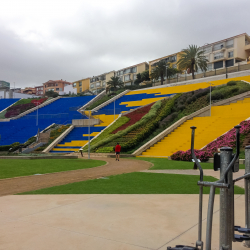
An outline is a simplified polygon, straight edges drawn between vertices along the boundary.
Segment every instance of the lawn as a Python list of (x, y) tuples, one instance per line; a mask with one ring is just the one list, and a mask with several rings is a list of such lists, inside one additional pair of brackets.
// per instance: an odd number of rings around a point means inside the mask
[(25, 176), (37, 174), (41, 174), (57, 172), (73, 170), (79, 169), (83, 169), (96, 167), (104, 165), (107, 162), (99, 160), (77, 159), (36, 159), (32, 160), (6, 159), (0, 159), (0, 179), (16, 177), (21, 176)]
[[(190, 175), (172, 174), (149, 173), (137, 172), (124, 174), (111, 176), (99, 179), (90, 180), (74, 183), (38, 190), (24, 193), (25, 194), (199, 194), (199, 188), (197, 185), (197, 181), (199, 180), (199, 176)], [(239, 187), (235, 186), (235, 194), (243, 194), (245, 190)], [(203, 180), (210, 181), (215, 181), (216, 179), (209, 176), (205, 176)], [(204, 186), (204, 194), (209, 194), (209, 188)], [(216, 189), (216, 193), (219, 194), (219, 189)]]
[[(168, 160), (167, 158), (153, 158), (141, 157), (137, 157), (136, 160), (142, 160), (150, 162), (154, 164), (154, 166), (149, 170), (154, 170), (171, 169), (193, 169), (194, 164), (193, 162), (179, 161)], [(206, 163), (202, 162), (200, 163), (203, 169), (213, 169), (213, 164), (211, 163)], [(245, 169), (245, 165), (244, 164), (240, 164), (240, 169)], [(132, 158), (130, 159), (134, 159), (136, 158)]]

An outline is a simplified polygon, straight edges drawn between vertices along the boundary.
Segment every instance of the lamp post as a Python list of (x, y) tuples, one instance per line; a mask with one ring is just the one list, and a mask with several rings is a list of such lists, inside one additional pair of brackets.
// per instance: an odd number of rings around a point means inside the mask
[(116, 114), (115, 109), (115, 99), (114, 102), (114, 121), (115, 119), (115, 112)]
[(210, 118), (211, 116), (211, 85), (213, 85), (210, 81), (209, 85), (210, 83)]
[(39, 106), (38, 108), (39, 104), (38, 106), (39, 102), (37, 101), (33, 102), (36, 103), (37, 111), (37, 117), (36, 122), (36, 126), (38, 126), (38, 112)]
[(14, 83), (14, 89), (13, 94), (13, 98), (15, 98), (15, 81)]
[(167, 73), (168, 65), (166, 63), (166, 85), (167, 83)]
[[(90, 120), (88, 123), (88, 159), (90, 159)], [(95, 111), (89, 110), (89, 121), (90, 119), (90, 115), (93, 111), (93, 113), (98, 111)]]

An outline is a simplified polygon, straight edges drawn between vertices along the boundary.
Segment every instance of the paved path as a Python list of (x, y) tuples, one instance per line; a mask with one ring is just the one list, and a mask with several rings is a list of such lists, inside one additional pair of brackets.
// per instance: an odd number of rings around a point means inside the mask
[[(143, 170), (142, 172), (158, 173), (173, 174), (178, 174), (195, 175), (199, 175), (199, 170), (196, 170), (189, 169), (185, 170)], [(220, 177), (220, 171), (216, 171), (208, 169), (204, 169), (204, 175), (209, 176), (215, 177), (215, 178), (219, 179)], [(244, 169), (240, 169), (239, 172), (233, 173), (233, 178), (235, 179), (243, 175), (244, 175), (245, 171)], [(244, 188), (244, 180), (239, 180), (241, 181), (236, 182), (236, 186), (237, 185), (241, 187)]]
[[(183, 194), (175, 195), (170, 194), (146, 195), (126, 195), (85, 194), (81, 195), (17, 195), (0, 197), (0, 250), (46, 250), (50, 249), (57, 250), (101, 250), (141, 250), (145, 249), (166, 250), (167, 246), (173, 246), (180, 244), (194, 246), (197, 239), (198, 205), (198, 195)], [(215, 195), (213, 223), (212, 250), (218, 250), (219, 242), (219, 195)], [(244, 195), (235, 195), (235, 217), (236, 225), (244, 226)], [(204, 195), (203, 212), (203, 242), (205, 239), (208, 195)], [(245, 250), (241, 243), (233, 243), (233, 250)]]
[(99, 157), (97, 158), (91, 158), (93, 159), (102, 160), (107, 162), (107, 164), (103, 166), (86, 169), (68, 171), (41, 175), (36, 175), (21, 177), (0, 180), (0, 196), (8, 195), (30, 191), (44, 188), (66, 184), (76, 182), (92, 179), (100, 178), (100, 177), (133, 172), (144, 170), (149, 168), (153, 165), (151, 163), (143, 161), (126, 159), (120, 159), (119, 162), (112, 158), (103, 158)]

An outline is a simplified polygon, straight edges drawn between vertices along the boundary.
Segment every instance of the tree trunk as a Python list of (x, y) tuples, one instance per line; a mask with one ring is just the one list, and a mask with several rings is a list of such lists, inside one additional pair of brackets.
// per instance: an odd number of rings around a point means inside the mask
[(161, 85), (163, 85), (164, 77), (162, 73), (161, 76)]
[(194, 64), (192, 64), (192, 70), (191, 68), (192, 72), (192, 78), (195, 79), (194, 70)]

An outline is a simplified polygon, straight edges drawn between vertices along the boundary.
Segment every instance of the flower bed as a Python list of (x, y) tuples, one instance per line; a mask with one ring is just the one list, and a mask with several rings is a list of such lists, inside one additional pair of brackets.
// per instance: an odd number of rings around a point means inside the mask
[[(47, 100), (47, 98), (43, 98), (39, 99), (26, 99), (18, 101), (20, 104), (14, 105), (8, 108), (6, 114), (5, 113), (5, 118), (9, 118), (17, 116), (22, 113), (30, 109), (35, 107), (36, 106), (41, 104)], [(25, 103), (22, 103), (23, 102)]]
[[(200, 150), (195, 150), (196, 157), (202, 161), (206, 161), (210, 158), (212, 158), (214, 154), (218, 151), (218, 148), (225, 147), (230, 147), (235, 148), (236, 146), (236, 129), (234, 128), (229, 131), (215, 140), (208, 144), (204, 149)], [(188, 161), (192, 161), (191, 150), (186, 150), (188, 151), (178, 151), (172, 155), (171, 154), (171, 159), (173, 160)], [(250, 133), (250, 121), (243, 121), (239, 124), (241, 125), (240, 132), (241, 138), (240, 142), (242, 146), (244, 137), (248, 134)]]
[(145, 107), (143, 107), (134, 111), (134, 112), (129, 113), (129, 114), (123, 116), (130, 118), (129, 122), (126, 123), (118, 128), (111, 133), (114, 134), (115, 134), (120, 131), (125, 129), (130, 126), (134, 124), (141, 119), (144, 115), (148, 113), (151, 108), (151, 107), (153, 104), (153, 103)]

